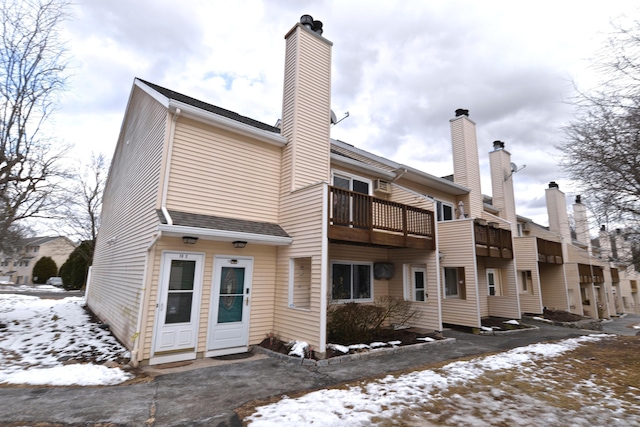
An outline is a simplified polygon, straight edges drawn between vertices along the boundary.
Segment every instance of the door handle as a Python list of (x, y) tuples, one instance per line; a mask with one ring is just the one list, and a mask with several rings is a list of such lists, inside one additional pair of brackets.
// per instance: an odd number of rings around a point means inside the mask
[(247, 296), (245, 299), (245, 305), (248, 306), (249, 299)]

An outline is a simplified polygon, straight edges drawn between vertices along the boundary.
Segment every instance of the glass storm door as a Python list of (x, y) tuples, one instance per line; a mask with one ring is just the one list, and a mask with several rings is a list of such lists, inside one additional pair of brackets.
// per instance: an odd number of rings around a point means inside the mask
[(247, 259), (224, 257), (216, 257), (214, 263), (214, 272), (211, 307), (209, 323), (208, 344), (209, 355), (217, 355), (246, 351), (248, 344), (248, 334), (250, 303), (250, 297), (252, 273), (252, 259)]
[(158, 303), (154, 354), (181, 351), (195, 351), (197, 337), (198, 315), (200, 307), (200, 294), (202, 279), (202, 266), (205, 258), (201, 254), (177, 253), (163, 253), (161, 269)]

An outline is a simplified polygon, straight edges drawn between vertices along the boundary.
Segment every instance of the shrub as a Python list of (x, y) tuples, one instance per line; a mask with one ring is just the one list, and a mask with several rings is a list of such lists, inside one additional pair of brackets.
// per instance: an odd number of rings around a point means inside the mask
[(91, 264), (93, 255), (93, 241), (83, 241), (70, 255), (66, 262), (62, 266), (60, 269), (60, 275), (63, 280), (63, 285), (66, 290), (77, 290), (82, 288), (85, 284), (88, 272), (88, 269)]
[(55, 262), (51, 257), (46, 256), (39, 259), (34, 265), (32, 273), (33, 279), (33, 284), (44, 284), (49, 277), (54, 277), (58, 275), (58, 268)]
[(421, 313), (413, 308), (410, 302), (391, 297), (380, 297), (375, 302), (368, 304), (351, 302), (342, 304), (331, 304), (328, 309), (327, 324), (327, 334), (330, 342), (346, 345), (369, 342), (384, 326), (395, 325), (406, 325), (410, 320), (419, 320)]

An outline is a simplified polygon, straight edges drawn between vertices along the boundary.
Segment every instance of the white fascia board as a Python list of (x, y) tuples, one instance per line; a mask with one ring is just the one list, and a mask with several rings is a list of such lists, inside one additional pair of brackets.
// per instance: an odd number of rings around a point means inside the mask
[(208, 229), (195, 227), (160, 224), (157, 229), (161, 231), (163, 236), (171, 236), (175, 237), (190, 236), (197, 237), (203, 240), (211, 240), (231, 242), (239, 240), (257, 244), (276, 246), (283, 246), (290, 245), (294, 239), (288, 237), (284, 237), (258, 234), (241, 232), (224, 230)]
[[(353, 152), (388, 166), (392, 168), (396, 171), (403, 171), (402, 176), (407, 179), (453, 195), (462, 195), (467, 194), (471, 191), (467, 188), (443, 178), (438, 177), (409, 166), (397, 163), (393, 161), (357, 148), (349, 144), (339, 140), (332, 139), (331, 143), (336, 146)], [(385, 172), (396, 178), (396, 172)], [(332, 160), (335, 158), (332, 155)], [(376, 170), (382, 170), (378, 168)]]
[(182, 102), (171, 99), (168, 106), (169, 111), (181, 110), (181, 115), (199, 121), (206, 123), (265, 142), (280, 147), (284, 147), (288, 141), (285, 137), (275, 133), (259, 129), (255, 127), (237, 121), (193, 106)]
[(355, 160), (347, 158), (338, 154), (331, 153), (331, 162), (337, 165), (341, 165), (352, 168), (356, 170), (364, 171), (385, 179), (392, 180), (396, 177), (395, 173)]

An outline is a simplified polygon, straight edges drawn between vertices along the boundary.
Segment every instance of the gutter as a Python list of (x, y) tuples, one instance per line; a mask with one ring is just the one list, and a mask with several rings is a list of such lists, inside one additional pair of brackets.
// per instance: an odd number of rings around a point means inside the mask
[(130, 362), (134, 368), (138, 366), (138, 356), (139, 352), (140, 338), (145, 301), (147, 301), (146, 294), (147, 287), (146, 286), (149, 265), (149, 254), (163, 234), (160, 230), (153, 238), (149, 245), (147, 246), (143, 274), (142, 286), (140, 289), (140, 305), (137, 319), (135, 332), (131, 339), (134, 341), (132, 347)]
[(254, 243), (266, 245), (282, 246), (289, 245), (293, 242), (293, 238), (289, 237), (250, 233), (215, 229), (208, 229), (195, 227), (174, 225), (164, 224), (160, 224), (157, 229), (166, 236), (178, 236), (190, 235), (208, 240), (214, 240), (232, 242), (238, 240), (246, 241), (249, 243)]
[(260, 129), (250, 125), (245, 124), (193, 106), (173, 99), (169, 99), (168, 106), (169, 111), (182, 111), (182, 114), (199, 121), (213, 124), (221, 128), (245, 135), (255, 139), (281, 147), (287, 145), (288, 139), (279, 134)]

